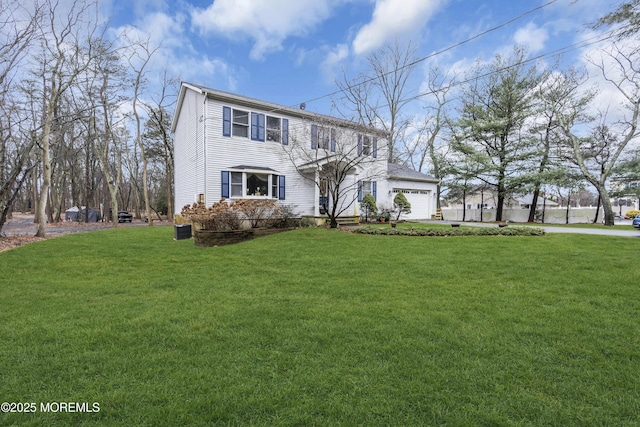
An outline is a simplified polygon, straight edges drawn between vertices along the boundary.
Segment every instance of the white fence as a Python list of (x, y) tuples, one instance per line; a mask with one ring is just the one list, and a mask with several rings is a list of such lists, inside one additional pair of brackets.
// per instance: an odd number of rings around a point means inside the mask
[[(542, 222), (550, 224), (567, 224), (567, 211), (565, 207), (558, 209), (546, 209), (544, 213), (544, 221), (542, 218), (542, 210), (536, 211), (536, 222)], [(496, 220), (496, 209), (467, 209), (464, 215), (464, 221), (487, 222), (492, 222)], [(569, 208), (569, 223), (592, 223), (596, 214), (596, 208)], [(529, 209), (503, 209), (503, 220), (515, 222), (527, 222), (529, 214)], [(442, 209), (443, 220), (450, 221), (463, 221), (463, 209)], [(601, 208), (598, 217), (600, 222), (603, 218), (603, 212)]]

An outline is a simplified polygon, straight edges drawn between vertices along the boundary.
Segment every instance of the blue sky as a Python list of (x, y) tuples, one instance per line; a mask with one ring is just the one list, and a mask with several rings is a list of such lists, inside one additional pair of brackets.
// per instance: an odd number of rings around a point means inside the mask
[[(331, 114), (329, 97), (308, 101), (336, 91), (335, 79), (341, 78), (343, 70), (352, 77), (366, 70), (366, 57), (374, 51), (394, 41), (411, 42), (417, 48), (416, 57), (425, 57), (495, 27), (549, 2), (549, 0), (281, 0), (113, 0), (100, 2), (103, 15), (110, 17), (113, 34), (124, 29), (149, 37), (152, 43), (163, 46), (153, 58), (152, 75), (166, 69), (181, 80), (289, 106), (306, 102), (308, 110)], [(491, 60), (495, 54), (508, 52), (516, 42), (526, 46), (532, 55), (539, 55), (580, 42), (591, 35), (587, 25), (619, 4), (619, 0), (558, 0), (497, 30), (419, 64), (407, 89), (409, 94), (419, 93), (430, 68), (437, 65), (443, 70), (464, 71), (477, 59)], [(586, 47), (568, 52), (562, 59), (564, 64), (583, 64)]]

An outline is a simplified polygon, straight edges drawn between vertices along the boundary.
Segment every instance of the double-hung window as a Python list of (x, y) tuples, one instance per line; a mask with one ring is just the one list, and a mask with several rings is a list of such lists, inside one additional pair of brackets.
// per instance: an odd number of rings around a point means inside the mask
[(233, 136), (240, 137), (248, 138), (249, 134), (249, 112), (235, 109), (232, 109), (232, 121)]
[(364, 135), (362, 140), (363, 142), (362, 155), (367, 156), (371, 155), (371, 146), (372, 148), (370, 136)]
[(255, 141), (271, 141), (287, 145), (289, 136), (289, 119), (272, 116), (268, 116), (263, 113), (242, 110), (224, 106), (223, 109), (223, 136), (230, 137), (234, 137), (249, 138)]
[(362, 202), (363, 198), (366, 194), (371, 194), (374, 198), (374, 200), (377, 200), (377, 182), (375, 181), (362, 180), (358, 182), (358, 202)]
[(243, 195), (244, 181), (243, 172), (231, 172), (231, 176), (230, 197), (242, 197)]
[(267, 116), (266, 119), (266, 137), (267, 141), (281, 142), (282, 138), (282, 132), (281, 119), (277, 117)]
[(311, 129), (311, 149), (315, 150), (318, 149), (329, 150), (335, 153), (336, 149), (336, 129), (334, 128), (319, 126), (315, 124), (312, 124)]
[(367, 135), (358, 134), (358, 156), (372, 156), (373, 158), (377, 158), (377, 138), (373, 137), (373, 138)]

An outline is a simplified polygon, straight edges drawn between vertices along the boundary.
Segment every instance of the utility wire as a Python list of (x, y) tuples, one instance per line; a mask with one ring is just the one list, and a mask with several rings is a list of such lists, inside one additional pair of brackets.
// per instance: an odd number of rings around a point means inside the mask
[(340, 89), (327, 94), (316, 97), (304, 102), (304, 104), (320, 100), (337, 94), (376, 80), (406, 68), (414, 66), (429, 59), (442, 54), (462, 45), (466, 44), (483, 36), (506, 26), (552, 4), (557, 2), (559, 0), (552, 0), (542, 5), (527, 11), (503, 23), (475, 35), (469, 38), (449, 46), (441, 50), (432, 53), (424, 57), (417, 59), (410, 63), (389, 71), (381, 75), (368, 78), (360, 82), (348, 85), (343, 89)]

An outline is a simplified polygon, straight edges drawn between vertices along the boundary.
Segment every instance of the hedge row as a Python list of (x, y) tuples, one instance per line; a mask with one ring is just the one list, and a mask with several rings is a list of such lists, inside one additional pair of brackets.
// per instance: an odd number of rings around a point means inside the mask
[(378, 235), (427, 236), (437, 237), (444, 236), (542, 236), (546, 234), (543, 229), (535, 227), (475, 227), (453, 228), (400, 228), (364, 226), (352, 230), (354, 233)]

